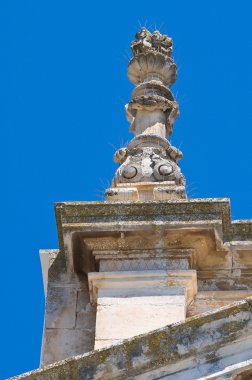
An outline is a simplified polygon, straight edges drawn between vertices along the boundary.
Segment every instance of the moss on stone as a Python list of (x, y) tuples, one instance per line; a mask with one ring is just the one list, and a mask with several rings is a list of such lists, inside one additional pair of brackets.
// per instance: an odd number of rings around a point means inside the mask
[(188, 358), (203, 357), (205, 361), (215, 364), (218, 360), (218, 350), (237, 341), (243, 333), (244, 337), (248, 335), (251, 328), (252, 312), (252, 296), (246, 300), (238, 302), (230, 306), (224, 307), (217, 311), (204, 314), (189, 318), (186, 320), (146, 334), (125, 341), (121, 344), (87, 354), (78, 356), (20, 376), (12, 378), (12, 380), (73, 380), (86, 380), (94, 378), (99, 379), (126, 379), (140, 373), (144, 373), (165, 365), (177, 363)]

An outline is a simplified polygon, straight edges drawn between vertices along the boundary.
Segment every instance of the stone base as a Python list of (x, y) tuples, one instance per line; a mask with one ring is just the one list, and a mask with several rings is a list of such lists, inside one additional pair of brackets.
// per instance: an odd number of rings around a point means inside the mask
[(164, 182), (144, 182), (125, 184), (118, 184), (117, 187), (110, 188), (106, 190), (106, 201), (139, 201), (168, 200), (185, 199), (186, 197), (185, 186), (181, 186), (176, 185), (174, 181)]
[(182, 271), (162, 271), (102, 272), (88, 273), (90, 295), (90, 299), (93, 305), (97, 304), (95, 343), (95, 349), (97, 349), (117, 343), (125, 339), (157, 329), (169, 324), (185, 319), (187, 307), (192, 301), (197, 292), (196, 271), (192, 270)]

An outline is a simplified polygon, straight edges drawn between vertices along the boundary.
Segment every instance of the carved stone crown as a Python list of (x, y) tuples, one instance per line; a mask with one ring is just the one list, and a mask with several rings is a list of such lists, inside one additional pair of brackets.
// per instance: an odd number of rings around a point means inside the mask
[(127, 147), (119, 149), (114, 156), (114, 160), (121, 165), (116, 172), (112, 184), (112, 188), (107, 191), (107, 200), (148, 200), (160, 198), (164, 199), (185, 198), (185, 181), (177, 162), (182, 156), (182, 152), (171, 145), (167, 138), (173, 133), (173, 125), (179, 114), (178, 104), (169, 88), (175, 81), (177, 77), (177, 69), (172, 57), (172, 39), (158, 31), (150, 33), (146, 28), (142, 28), (136, 35), (136, 40), (131, 43), (131, 49), (134, 55), (128, 66), (128, 79), (137, 86), (132, 93), (132, 100), (125, 106), (127, 118), (131, 124), (130, 130), (135, 136)]
[(142, 28), (141, 28), (140, 32), (136, 33), (136, 40), (131, 42), (131, 49), (134, 56), (139, 54), (140, 53), (149, 51), (153, 51), (161, 53), (167, 56), (171, 56), (172, 52), (172, 39), (165, 35), (159, 34), (161, 33), (157, 30), (152, 33), (151, 33), (144, 27)]

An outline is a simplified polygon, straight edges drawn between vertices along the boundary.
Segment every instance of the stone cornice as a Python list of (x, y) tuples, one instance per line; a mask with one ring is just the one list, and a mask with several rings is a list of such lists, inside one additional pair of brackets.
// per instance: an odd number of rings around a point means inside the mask
[(186, 222), (193, 226), (200, 222), (209, 222), (217, 220), (222, 226), (224, 241), (241, 240), (252, 240), (252, 220), (245, 220), (231, 221), (230, 212), (230, 200), (227, 198), (206, 198), (204, 199), (185, 199), (173, 201), (129, 202), (61, 202), (55, 204), (55, 210), (59, 241), (61, 251), (63, 251), (63, 234), (62, 232), (63, 224), (65, 229), (69, 226), (73, 230), (75, 225), (78, 230), (83, 223), (105, 223), (116, 222), (121, 223), (133, 221), (165, 222), (166, 221), (177, 226), (180, 223)]

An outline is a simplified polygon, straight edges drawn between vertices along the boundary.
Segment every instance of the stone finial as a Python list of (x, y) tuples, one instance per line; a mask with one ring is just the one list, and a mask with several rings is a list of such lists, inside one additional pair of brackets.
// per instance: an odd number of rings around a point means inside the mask
[(160, 34), (160, 32), (156, 30), (152, 34), (144, 27), (142, 28), (141, 28), (140, 32), (136, 33), (136, 40), (131, 42), (131, 49), (134, 56), (139, 54), (140, 53), (150, 51), (154, 51), (159, 52), (170, 57), (172, 53), (172, 39), (165, 35)]
[(172, 134), (174, 123), (179, 114), (178, 104), (169, 88), (177, 79), (177, 69), (172, 57), (172, 39), (158, 31), (150, 33), (146, 28), (142, 28), (136, 35), (136, 40), (131, 43), (131, 48), (133, 56), (128, 65), (128, 78), (137, 87), (133, 90), (130, 102), (125, 106), (127, 119), (131, 123), (130, 130), (135, 136), (126, 148), (119, 149), (114, 156), (114, 160), (120, 164), (112, 183), (112, 188), (107, 190), (106, 196), (107, 200), (135, 200), (170, 199), (185, 198), (185, 180), (177, 163), (182, 157), (182, 152), (177, 148), (173, 147), (167, 139)]

